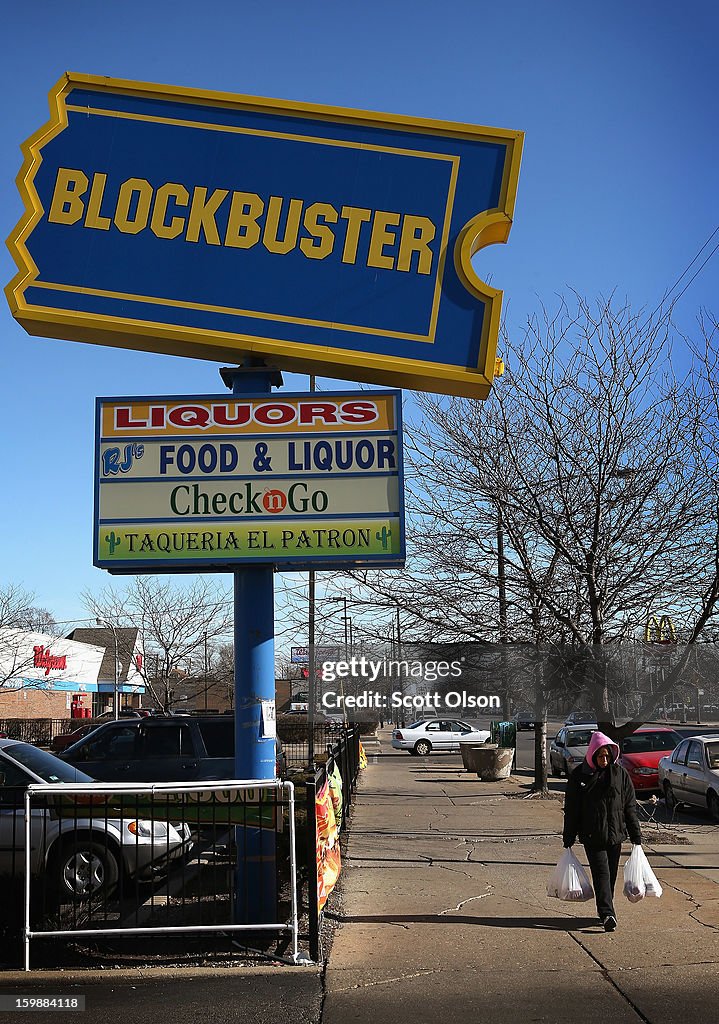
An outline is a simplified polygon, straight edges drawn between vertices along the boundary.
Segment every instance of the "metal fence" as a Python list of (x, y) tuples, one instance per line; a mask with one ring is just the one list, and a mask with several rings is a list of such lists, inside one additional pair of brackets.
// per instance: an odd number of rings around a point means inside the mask
[(303, 766), (308, 766), (310, 755), (309, 736), (312, 727), (314, 753), (318, 754), (323, 752), (344, 734), (344, 728), (341, 724), (327, 723), (315, 723), (310, 727), (308, 722), (294, 722), (288, 723), (278, 721), (278, 735), (282, 743), (288, 767)]
[(84, 719), (22, 718), (0, 719), (0, 733), (4, 733), (9, 738), (42, 746), (49, 746), (53, 738), (58, 735), (69, 732), (86, 724), (92, 724), (92, 720)]
[[(180, 784), (71, 784), (33, 785), (17, 791), (15, 821), (20, 834), (10, 844), (15, 862), (0, 873), (18, 878), (18, 857), (24, 859), (24, 967), (30, 969), (30, 940), (74, 937), (183, 935), (212, 932), (249, 939), (254, 947), (275, 938), (279, 955), (286, 952), (291, 962), (303, 962), (299, 952), (299, 930), (294, 785), (286, 780)], [(4, 809), (8, 810), (9, 790), (4, 790)]]
[(355, 725), (343, 730), (334, 743), (327, 747), (327, 760), (316, 768), (306, 785), (306, 799), (307, 831), (305, 844), (308, 880), (308, 933), (310, 959), (317, 963), (323, 958), (321, 938), (322, 913), (318, 904), (318, 891), (320, 886), (318, 854), (318, 824), (316, 814), (317, 796), (336, 765), (342, 781), (342, 793), (343, 811), (340, 828), (341, 833), (349, 827), (349, 810), (355, 793), (360, 764), (360, 727)]
[[(6, 948), (12, 962), (23, 953), (27, 969), (32, 941), (34, 962), (57, 967), (57, 960), (110, 955), (149, 962), (161, 956), (204, 956), (213, 948), (223, 955), (251, 949), (276, 958), (300, 962), (298, 939), (315, 962), (321, 958), (321, 917), (317, 902), (318, 884), (316, 794), (336, 765), (341, 780), (344, 832), (359, 770), (360, 727), (317, 727), (316, 759), (325, 762), (310, 771), (302, 751), (303, 772), (295, 776), (297, 784), (306, 782), (305, 799), (296, 807), (293, 783), (280, 781), (211, 783), (59, 784), (28, 787), (6, 774), (0, 795), (0, 960)], [(82, 940), (57, 946), (58, 936)], [(130, 944), (122, 936), (136, 936)]]

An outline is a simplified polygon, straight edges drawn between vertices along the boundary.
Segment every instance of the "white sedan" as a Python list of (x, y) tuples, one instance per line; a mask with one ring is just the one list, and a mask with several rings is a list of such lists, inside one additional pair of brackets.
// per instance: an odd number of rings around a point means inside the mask
[(432, 751), (445, 751), (460, 752), (460, 741), (473, 741), (479, 744), (486, 742), (490, 737), (490, 731), (476, 729), (464, 721), (447, 719), (428, 719), (415, 722), (409, 726), (395, 729), (392, 734), (392, 748), (406, 750), (413, 755), (426, 756)]

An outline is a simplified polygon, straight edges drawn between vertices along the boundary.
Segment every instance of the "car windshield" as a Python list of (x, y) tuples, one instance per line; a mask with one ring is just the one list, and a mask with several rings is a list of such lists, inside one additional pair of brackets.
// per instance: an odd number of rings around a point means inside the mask
[(706, 753), (709, 767), (713, 770), (719, 770), (719, 742), (706, 743)]
[(568, 733), (566, 742), (568, 746), (586, 746), (589, 744), (592, 733), (595, 730), (578, 730), (576, 731), (571, 731)]
[(674, 731), (648, 731), (633, 734), (625, 738), (621, 743), (622, 752), (627, 754), (636, 753), (646, 753), (672, 750), (681, 742), (683, 737)]
[(66, 782), (71, 783), (82, 783), (94, 781), (91, 777), (49, 753), (30, 744), (22, 743), (17, 743), (3, 748), (6, 754), (22, 765), (28, 768), (41, 778), (48, 783)]
[(419, 719), (411, 724), (406, 728), (410, 729), (414, 729), (418, 728), (424, 724), (425, 720), (423, 719)]

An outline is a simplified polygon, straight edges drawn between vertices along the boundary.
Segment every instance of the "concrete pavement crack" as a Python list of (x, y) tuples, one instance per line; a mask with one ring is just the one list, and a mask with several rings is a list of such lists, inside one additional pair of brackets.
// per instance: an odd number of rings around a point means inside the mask
[(697, 923), (698, 923), (702, 926), (711, 930), (717, 930), (718, 926), (713, 924), (709, 924), (699, 919), (695, 915), (703, 909), (703, 905), (698, 905), (696, 910), (691, 912), (688, 916)]
[(488, 891), (487, 893), (482, 894), (471, 897), (462, 901), (454, 907), (439, 912), (438, 916), (442, 916), (457, 911), (470, 902), (484, 898), (491, 895)]
[(569, 936), (599, 968), (602, 976), (607, 982), (631, 1008), (637, 1016), (639, 1020), (647, 1024), (653, 1024), (650, 1020), (621, 988), (613, 978), (608, 969), (588, 948), (580, 939), (576, 934), (569, 932)]
[(378, 981), (358, 983), (343, 989), (341, 988), (333, 989), (336, 994), (353, 991), (366, 988), (383, 986), (414, 979), (412, 978), (426, 977), (436, 973), (441, 973), (441, 971), (436, 969), (430, 969), (408, 974), (404, 974), (400, 976), (378, 980)]

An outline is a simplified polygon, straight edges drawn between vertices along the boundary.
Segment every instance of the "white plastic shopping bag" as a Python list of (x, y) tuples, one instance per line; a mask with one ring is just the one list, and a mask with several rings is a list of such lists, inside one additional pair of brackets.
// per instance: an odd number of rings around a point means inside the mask
[(641, 846), (635, 844), (624, 868), (624, 894), (630, 902), (635, 903), (647, 896), (661, 897), (663, 890), (647, 859)]
[(547, 885), (547, 895), (566, 901), (586, 901), (593, 898), (594, 892), (588, 877), (584, 869), (573, 853), (571, 849), (566, 849), (552, 873)]

